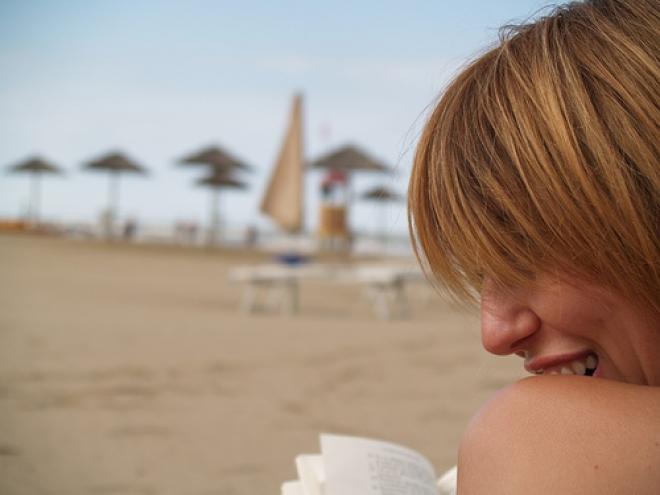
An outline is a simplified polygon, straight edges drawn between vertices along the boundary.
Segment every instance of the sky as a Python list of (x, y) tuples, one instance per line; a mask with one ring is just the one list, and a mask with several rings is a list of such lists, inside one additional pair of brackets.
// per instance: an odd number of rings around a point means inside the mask
[[(305, 0), (0, 0), (0, 219), (24, 217), (30, 208), (30, 176), (6, 173), (10, 166), (36, 155), (64, 169), (63, 176), (43, 176), (39, 211), (43, 220), (57, 222), (95, 222), (108, 204), (109, 178), (106, 173), (83, 171), (83, 164), (117, 150), (149, 170), (148, 176), (121, 175), (118, 218), (134, 217), (141, 224), (168, 225), (181, 220), (195, 220), (204, 225), (209, 219), (210, 191), (194, 184), (204, 170), (179, 165), (181, 158), (213, 145), (222, 147), (251, 166), (254, 172), (240, 176), (250, 187), (245, 191), (222, 191), (220, 210), (226, 226), (274, 227), (257, 209), (284, 135), (294, 94), (300, 91), (304, 97), (305, 156), (310, 161), (349, 143), (357, 146), (394, 169), (390, 175), (356, 174), (352, 187), (356, 195), (376, 185), (386, 185), (404, 195), (416, 140), (434, 99), (457, 70), (496, 39), (500, 25), (526, 20), (546, 4), (536, 0), (335, 0), (331, 2)], [(376, 232), (380, 206), (357, 201), (351, 213), (351, 227), (361, 232)], [(309, 171), (306, 178), (307, 229), (313, 231), (317, 223), (321, 171)], [(406, 229), (404, 204), (388, 206), (388, 230), (403, 233)]]

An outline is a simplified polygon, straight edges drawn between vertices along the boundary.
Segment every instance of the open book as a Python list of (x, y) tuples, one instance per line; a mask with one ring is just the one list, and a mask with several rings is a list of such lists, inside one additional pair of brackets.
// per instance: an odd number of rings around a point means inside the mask
[(296, 457), (298, 480), (285, 482), (282, 486), (281, 495), (455, 495), (456, 467), (450, 470), (438, 481), (433, 467), (423, 455), (406, 447), (383, 441), (350, 436), (322, 434), (320, 438), (321, 446), (321, 454), (303, 454)]

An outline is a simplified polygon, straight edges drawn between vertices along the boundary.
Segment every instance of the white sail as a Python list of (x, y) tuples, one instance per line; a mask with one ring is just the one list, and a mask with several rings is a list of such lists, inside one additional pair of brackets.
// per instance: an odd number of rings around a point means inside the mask
[(274, 220), (282, 230), (289, 232), (299, 232), (303, 229), (304, 211), (304, 150), (302, 108), (302, 97), (299, 93), (295, 97), (289, 126), (259, 209)]

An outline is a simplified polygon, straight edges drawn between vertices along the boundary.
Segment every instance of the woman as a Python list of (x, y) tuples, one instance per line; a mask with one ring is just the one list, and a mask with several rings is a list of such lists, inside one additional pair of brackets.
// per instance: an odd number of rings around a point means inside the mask
[(660, 494), (660, 2), (656, 0), (593, 0), (568, 4), (528, 25), (508, 29), (498, 45), (474, 61), (448, 86), (423, 131), (415, 158), (409, 191), (410, 229), (420, 261), (431, 278), (461, 300), (481, 302), (483, 346), (496, 355), (517, 354), (532, 375), (498, 393), (474, 416), (460, 445), (458, 468), (458, 495), (499, 494)]

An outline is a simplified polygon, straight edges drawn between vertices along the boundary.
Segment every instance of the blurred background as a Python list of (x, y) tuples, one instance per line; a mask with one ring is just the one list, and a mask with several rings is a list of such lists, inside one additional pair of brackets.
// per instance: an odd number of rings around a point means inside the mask
[[(7, 173), (7, 169), (35, 155), (63, 170), (61, 175), (45, 175), (40, 185), (39, 212), (42, 221), (66, 226), (98, 224), (108, 204), (108, 174), (84, 172), (85, 163), (117, 151), (148, 171), (145, 175), (122, 174), (115, 220), (121, 222), (131, 219), (153, 232), (169, 230), (177, 222), (197, 222), (202, 229), (209, 221), (209, 194), (195, 184), (200, 172), (179, 166), (182, 158), (212, 146), (219, 146), (254, 169), (245, 179), (247, 189), (222, 193), (222, 219), (227, 229), (274, 230), (272, 222), (259, 212), (258, 205), (284, 136), (293, 95), (300, 92), (304, 98), (305, 159), (310, 161), (350, 143), (358, 146), (394, 171), (386, 177), (359, 173), (352, 179), (354, 195), (382, 183), (404, 196), (415, 142), (429, 106), (450, 76), (478, 51), (497, 38), (499, 25), (534, 14), (543, 3), (535, 0), (410, 1), (317, 2), (249, 0), (238, 2), (204, 0), (164, 1), (3, 0), (0, 4), (0, 168), (0, 219), (27, 219), (31, 208), (30, 174)], [(305, 179), (305, 230), (313, 233), (318, 226), (321, 171), (310, 170)], [(381, 206), (370, 202), (356, 202), (350, 220), (352, 230), (372, 235), (381, 223), (373, 221)], [(406, 236), (405, 205), (401, 202), (387, 206), (387, 228), (393, 235)]]

